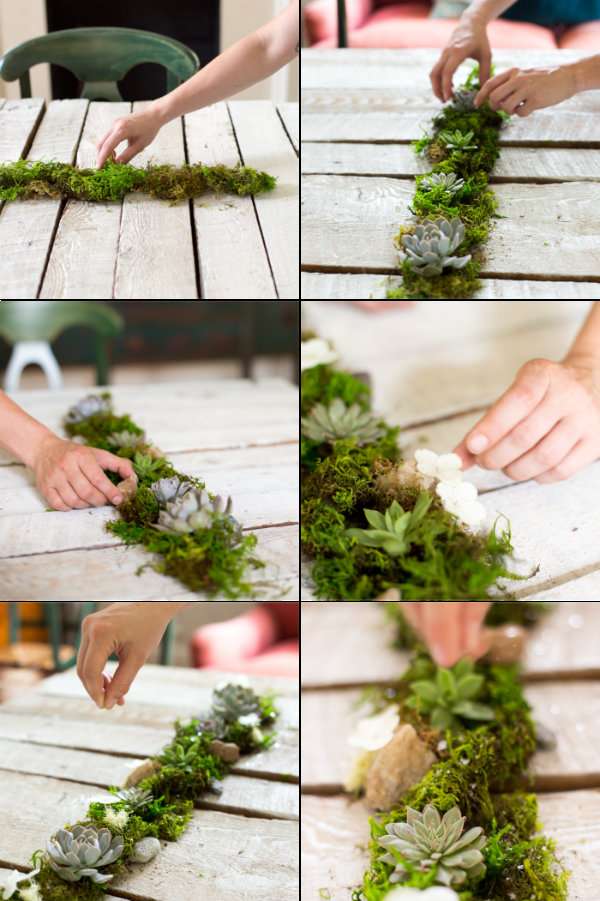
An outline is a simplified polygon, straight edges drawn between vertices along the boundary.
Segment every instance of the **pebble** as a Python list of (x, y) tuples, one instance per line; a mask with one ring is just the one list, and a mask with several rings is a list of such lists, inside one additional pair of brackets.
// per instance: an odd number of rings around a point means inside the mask
[(161, 850), (161, 846), (159, 840), (154, 837), (147, 837), (142, 839), (135, 844), (130, 858), (130, 862), (139, 863), (147, 863), (159, 854)]

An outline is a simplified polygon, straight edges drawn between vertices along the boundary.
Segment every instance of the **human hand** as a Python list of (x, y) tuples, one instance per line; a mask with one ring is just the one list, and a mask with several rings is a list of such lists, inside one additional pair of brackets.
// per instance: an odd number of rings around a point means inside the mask
[(116, 159), (116, 163), (127, 163), (153, 141), (161, 127), (162, 123), (154, 107), (118, 119), (112, 124), (111, 128), (97, 144), (97, 168), (101, 169), (120, 143), (127, 141), (128, 147)]
[[(115, 603), (104, 609), (87, 617), (82, 623), (82, 637), (77, 664), (77, 673), (90, 697), (102, 709), (111, 709), (117, 704), (122, 706), (126, 695), (139, 670), (159, 644), (170, 620), (182, 605), (170, 604)], [(112, 678), (103, 672), (104, 666), (113, 654), (119, 657), (119, 665)]]
[(414, 302), (410, 301), (352, 301), (352, 303), (364, 309), (375, 312), (397, 308), (402, 308), (414, 306)]
[(400, 605), (408, 622), (426, 643), (433, 659), (439, 666), (450, 667), (464, 657), (476, 659), (484, 654), (488, 648), (488, 640), (483, 629), (483, 623), (491, 603), (485, 602), (401, 602)]
[(437, 63), (430, 72), (430, 80), (434, 94), (440, 101), (447, 102), (453, 95), (452, 82), (453, 76), (459, 66), (465, 59), (470, 58), (477, 60), (479, 64), (479, 78), (480, 84), (484, 84), (489, 78), (491, 69), (491, 50), (486, 28), (486, 23), (469, 17), (463, 17), (453, 32)]
[(102, 470), (106, 469), (118, 473), (124, 480), (135, 474), (131, 461), (114, 455), (104, 450), (82, 446), (49, 434), (38, 444), (32, 466), (38, 488), (54, 510), (64, 511), (122, 503), (123, 498), (116, 486), (108, 478)]
[(485, 84), (481, 82), (482, 86), (475, 98), (474, 105), (479, 108), (487, 99), (493, 110), (501, 110), (507, 113), (525, 117), (535, 110), (557, 104), (571, 97), (576, 91), (576, 71), (571, 64), (552, 67), (526, 69), (512, 68), (488, 80)]
[(466, 469), (475, 463), (487, 469), (500, 469), (516, 482), (531, 479), (544, 484), (568, 478), (600, 457), (600, 373), (597, 360), (588, 357), (570, 356), (561, 364), (542, 359), (532, 360), (523, 366), (511, 386), (468, 434), (456, 449)]

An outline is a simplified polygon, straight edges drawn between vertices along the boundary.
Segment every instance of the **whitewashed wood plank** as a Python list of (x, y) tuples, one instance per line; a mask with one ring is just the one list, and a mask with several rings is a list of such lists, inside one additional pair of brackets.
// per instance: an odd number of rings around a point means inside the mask
[[(356, 143), (316, 143), (306, 142), (303, 146), (301, 162), (302, 172), (308, 174), (382, 175), (390, 177), (407, 177), (428, 172), (431, 168), (431, 163), (415, 153), (410, 145), (398, 144), (381, 145)], [(540, 182), (573, 181), (600, 181), (600, 159), (597, 150), (588, 148), (521, 148), (505, 147), (502, 151), (491, 175), (491, 182), (536, 180)]]
[[(394, 276), (367, 275), (350, 273), (344, 274), (313, 272), (303, 272), (301, 276), (301, 295), (305, 300), (376, 299), (385, 299), (389, 289), (401, 287), (402, 279)], [(545, 300), (550, 297), (569, 299), (600, 299), (600, 285), (589, 282), (573, 282), (518, 279), (500, 279), (484, 278), (482, 288), (473, 296), (477, 299), (503, 299), (510, 300), (515, 298)]]
[(278, 104), (278, 110), (290, 139), (297, 152), (299, 151), (299, 103), (290, 102)]
[[(6, 203), (0, 218), (0, 244), (3, 250), (0, 259), (0, 284), (4, 299), (31, 299), (37, 296), (61, 211), (63, 201), (49, 198)], [(51, 102), (35, 136), (32, 147), (27, 156), (29, 160), (55, 160), (59, 162), (73, 163), (85, 117), (88, 104), (85, 100), (65, 100)], [(6, 112), (7, 104), (2, 112)]]
[[(255, 381), (234, 379), (202, 380), (127, 386), (111, 386), (115, 409), (120, 413), (130, 412), (152, 440), (167, 454), (196, 450), (208, 451), (298, 441), (297, 388), (282, 380), (270, 379)], [(68, 408), (79, 400), (88, 389), (69, 389), (58, 392), (39, 391), (17, 392), (11, 395), (23, 408), (54, 431), (62, 434), (62, 423)], [(0, 450), (0, 464), (15, 461), (9, 454)]]
[[(34, 600), (81, 600), (83, 586), (94, 584), (94, 597), (99, 600), (198, 600), (204, 597), (187, 589), (174, 579), (158, 574), (148, 567), (153, 557), (137, 547), (108, 547), (91, 550), (72, 550), (55, 553), (3, 559), (0, 566), (3, 583), (3, 600), (20, 600), (24, 597)], [(298, 600), (298, 526), (259, 529), (255, 534), (259, 538), (255, 553), (266, 563), (264, 569), (256, 570), (248, 576), (254, 592), (264, 600)], [(214, 600), (226, 600), (218, 594)]]
[(3, 100), (0, 112), (0, 163), (7, 163), (14, 162), (21, 158), (26, 152), (40, 120), (43, 115), (45, 103), (42, 98), (32, 98), (24, 100)]
[[(189, 203), (182, 203), (174, 205), (135, 192), (124, 199), (115, 278), (115, 298), (122, 299), (198, 299)], [(182, 120), (177, 118), (163, 127), (151, 145), (136, 157), (134, 164), (140, 168), (150, 163), (170, 164), (179, 166), (185, 163)], [(133, 111), (143, 111), (148, 103), (135, 103)]]
[[(109, 203), (103, 204), (68, 201), (62, 214), (40, 294), (41, 299), (104, 299), (112, 297), (121, 212), (121, 203)], [(131, 109), (131, 103), (117, 103), (92, 102), (89, 107), (77, 153), (76, 163), (80, 167), (96, 168), (97, 151), (96, 144), (109, 129), (115, 117), (127, 115)]]
[(273, 104), (268, 101), (234, 101), (228, 104), (241, 154), (245, 164), (267, 171), (278, 179), (277, 188), (267, 195), (259, 195), (254, 199), (279, 298), (298, 299), (300, 295), (298, 265), (299, 227), (298, 185), (299, 173), (299, 163)]
[[(200, 888), (205, 901), (232, 901), (240, 897), (265, 901), (278, 901), (282, 897), (293, 897), (297, 887), (297, 825), (290, 821), (253, 819), (249, 830), (247, 818), (219, 812), (203, 810), (195, 812), (187, 831), (177, 843), (164, 843), (162, 853), (148, 865), (132, 867), (127, 874), (115, 880), (114, 889), (155, 901), (176, 897), (182, 901), (196, 901)], [(90, 791), (78, 784), (40, 777), (11, 775), (3, 780), (2, 792), (7, 808), (8, 822), (0, 840), (0, 859), (13, 865), (26, 865), (33, 850), (44, 846), (49, 835), (64, 824), (69, 812), (81, 810)], [(197, 854), (202, 849), (200, 862)]]
[[(202, 298), (207, 299), (273, 298), (277, 296), (253, 201), (250, 197), (208, 195), (194, 200), (193, 205)], [(186, 141), (190, 163), (219, 164), (234, 166), (240, 164), (240, 156), (227, 106), (222, 102), (185, 116)]]

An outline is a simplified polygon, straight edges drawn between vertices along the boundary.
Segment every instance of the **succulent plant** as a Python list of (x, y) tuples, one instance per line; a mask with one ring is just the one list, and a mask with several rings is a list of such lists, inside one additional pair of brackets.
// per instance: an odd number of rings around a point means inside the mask
[(432, 726), (438, 729), (460, 731), (465, 727), (463, 721), (491, 721), (496, 717), (492, 708), (476, 700), (483, 686), (483, 676), (475, 673), (472, 662), (464, 659), (451, 669), (438, 668), (435, 678), (411, 682), (411, 694), (406, 703), (428, 715)]
[(457, 129), (454, 131), (444, 130), (439, 132), (437, 136), (446, 146), (450, 150), (460, 151), (477, 149), (477, 144), (471, 143), (475, 134), (471, 131), (464, 133)]
[(148, 454), (137, 452), (134, 457), (133, 461), (135, 472), (140, 480), (156, 479), (164, 467), (164, 460), (158, 459)]
[(411, 533), (425, 516), (433, 500), (432, 496), (428, 492), (422, 491), (419, 496), (412, 511), (405, 511), (395, 499), (384, 514), (373, 510), (364, 510), (365, 515), (372, 528), (368, 529), (353, 528), (346, 530), (346, 536), (355, 538), (359, 544), (370, 547), (382, 548), (391, 556), (399, 556), (406, 553), (410, 547), (411, 541)]
[(142, 789), (136, 787), (120, 789), (115, 795), (120, 801), (125, 802), (131, 811), (136, 811), (148, 805), (153, 799), (153, 795), (151, 791)]
[(485, 872), (482, 851), (486, 843), (486, 838), (481, 827), (473, 827), (463, 834), (465, 819), (457, 806), (444, 813), (443, 819), (433, 805), (427, 805), (422, 813), (407, 807), (407, 821), (386, 824), (386, 835), (378, 839), (378, 843), (388, 852), (380, 859), (395, 867), (389, 882), (401, 882), (408, 874), (407, 864), (422, 871), (435, 870), (434, 882), (449, 886), (460, 886), (469, 880), (481, 877)]
[(374, 443), (383, 435), (384, 430), (370, 412), (362, 410), (358, 404), (347, 406), (342, 399), (338, 397), (333, 400), (328, 407), (322, 404), (316, 404), (310, 412), (308, 416), (302, 419), (302, 430), (305, 437), (315, 441), (332, 444), (339, 439), (354, 438), (359, 446)]
[(464, 187), (464, 180), (458, 177), (453, 171), (449, 173), (432, 173), (424, 177), (421, 181), (419, 187), (425, 190), (431, 190), (437, 188), (441, 188), (449, 193), (453, 195), (459, 191)]
[(209, 529), (220, 519), (227, 519), (236, 526), (236, 535), (242, 530), (238, 522), (231, 516), (232, 502), (230, 497), (226, 503), (219, 495), (212, 500), (206, 490), (191, 489), (174, 501), (166, 503), (166, 508), (160, 511), (158, 523), (154, 525), (156, 529), (163, 532), (188, 534), (193, 532), (197, 529)]
[(260, 715), (260, 698), (252, 689), (239, 684), (231, 683), (215, 690), (213, 694), (212, 713), (217, 717), (222, 719), (227, 724), (238, 721), (240, 717), (255, 713)]
[(113, 875), (100, 873), (99, 869), (115, 862), (123, 852), (124, 841), (121, 835), (113, 835), (107, 828), (98, 829), (90, 826), (75, 825), (72, 830), (61, 829), (47, 842), (48, 863), (61, 879), (70, 882), (77, 882), (87, 876), (93, 883), (102, 884), (111, 880)]
[(99, 395), (88, 395), (71, 408), (68, 412), (66, 418), (66, 423), (72, 425), (79, 423), (99, 413), (107, 413), (111, 412), (111, 406), (110, 399)]
[(130, 431), (122, 431), (120, 432), (116, 432), (109, 436), (108, 441), (112, 446), (121, 449), (121, 448), (136, 449), (144, 447), (147, 445), (147, 441), (145, 433), (138, 434)]
[(163, 508), (168, 503), (172, 502), (185, 495), (193, 487), (192, 482), (182, 481), (176, 476), (169, 478), (164, 478), (152, 484), (150, 487), (156, 499)]
[(477, 90), (469, 90), (459, 89), (454, 92), (452, 105), (454, 109), (460, 112), (471, 112), (474, 108), (474, 99), (477, 93)]
[(470, 261), (471, 255), (457, 257), (452, 255), (464, 238), (464, 225), (460, 219), (456, 218), (452, 220), (441, 220), (437, 222), (425, 222), (417, 226), (413, 235), (403, 235), (402, 240), (403, 249), (410, 263), (411, 268), (418, 274), (426, 276), (435, 276), (440, 275), (445, 267), (461, 269)]
[(217, 716), (212, 714), (202, 715), (199, 719), (197, 728), (199, 733), (209, 733), (218, 739), (222, 739), (225, 735), (227, 731), (227, 724), (223, 717)]

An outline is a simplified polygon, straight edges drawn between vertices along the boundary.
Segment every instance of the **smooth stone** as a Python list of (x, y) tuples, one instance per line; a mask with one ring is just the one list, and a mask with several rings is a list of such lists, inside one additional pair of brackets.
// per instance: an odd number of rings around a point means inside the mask
[(158, 855), (162, 849), (159, 840), (154, 837), (147, 837), (140, 840), (134, 845), (131, 857), (129, 859), (130, 862), (139, 863), (147, 863)]
[(486, 630), (486, 636), (490, 642), (489, 649), (486, 655), (486, 660), (491, 663), (507, 665), (518, 662), (523, 654), (527, 637), (527, 633), (524, 627), (518, 625), (506, 624), (506, 625)]
[(138, 486), (138, 480), (135, 474), (122, 481), (116, 486), (123, 496), (122, 504), (132, 499), (136, 495)]
[(404, 793), (421, 780), (438, 759), (431, 750), (418, 736), (412, 725), (402, 724), (388, 743), (376, 752), (366, 780), (366, 802), (373, 809), (388, 810), (398, 801)]
[(536, 736), (536, 741), (538, 749), (543, 750), (554, 750), (557, 746), (557, 739), (554, 733), (547, 727), (538, 721), (534, 721)]
[(160, 765), (158, 762), (151, 759), (147, 759), (129, 774), (124, 784), (125, 789), (135, 786), (144, 779), (151, 776), (160, 769)]
[(213, 754), (229, 764), (236, 763), (240, 757), (240, 749), (235, 743), (228, 743), (218, 740), (213, 740), (208, 747), (209, 752)]

